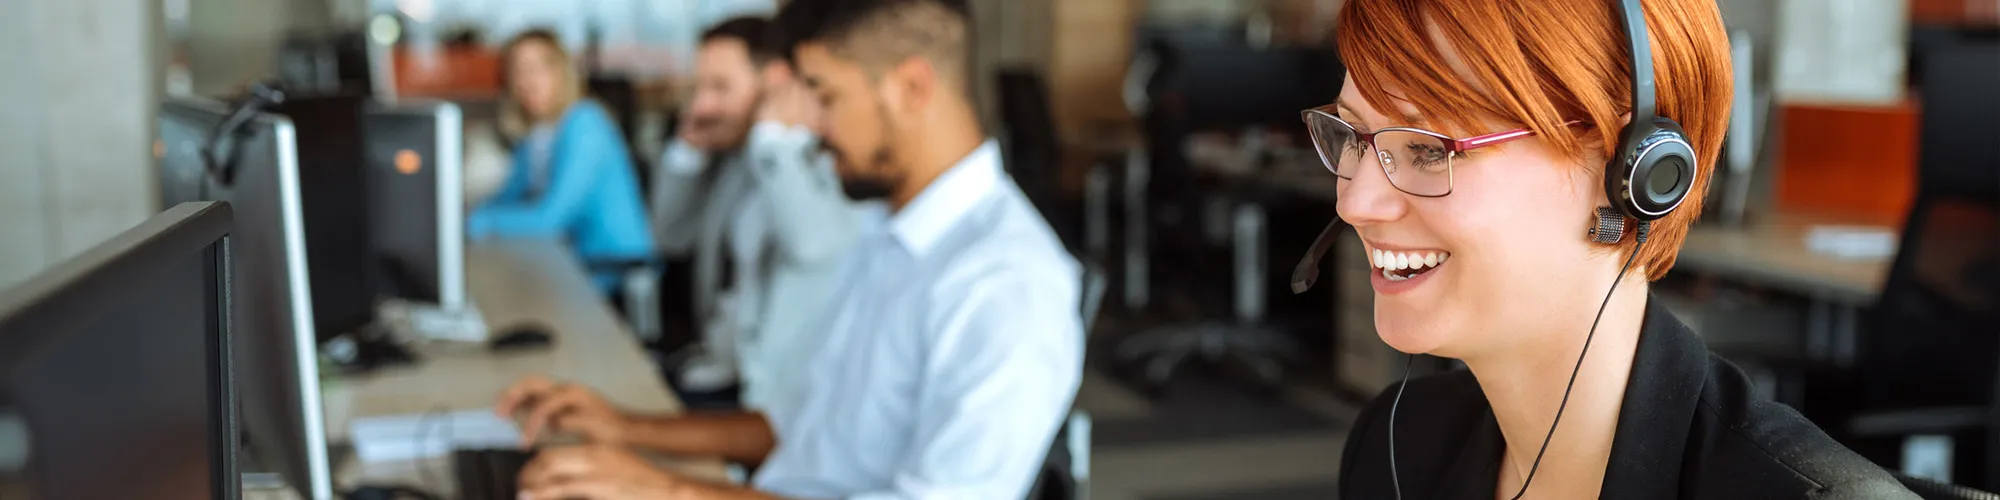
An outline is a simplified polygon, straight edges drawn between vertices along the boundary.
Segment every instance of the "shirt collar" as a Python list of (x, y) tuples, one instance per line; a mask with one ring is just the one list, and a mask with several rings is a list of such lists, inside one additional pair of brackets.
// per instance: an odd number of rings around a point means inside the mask
[(888, 222), (891, 234), (912, 254), (920, 256), (929, 251), (956, 223), (995, 190), (1003, 174), (996, 140), (988, 139), (944, 173), (935, 179), (907, 205), (890, 217)]

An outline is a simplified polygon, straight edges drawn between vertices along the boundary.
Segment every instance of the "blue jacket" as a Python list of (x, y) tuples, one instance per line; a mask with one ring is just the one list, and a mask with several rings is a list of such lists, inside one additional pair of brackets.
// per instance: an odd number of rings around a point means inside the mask
[[(491, 236), (565, 239), (584, 263), (652, 259), (655, 243), (628, 149), (618, 128), (601, 106), (591, 101), (580, 101), (570, 107), (557, 127), (549, 155), (547, 183), (539, 197), (530, 197), (530, 166), (533, 159), (526, 140), (515, 147), (508, 181), (496, 195), (474, 210), (466, 222), (469, 236), (477, 240)], [(599, 288), (608, 291), (617, 284), (618, 272), (605, 270), (593, 275)]]

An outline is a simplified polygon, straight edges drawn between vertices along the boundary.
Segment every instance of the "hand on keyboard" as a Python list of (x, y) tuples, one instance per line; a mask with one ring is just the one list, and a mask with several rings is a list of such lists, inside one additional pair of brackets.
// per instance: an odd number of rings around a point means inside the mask
[(679, 498), (688, 483), (668, 472), (655, 467), (646, 460), (628, 449), (613, 445), (591, 445), (547, 449), (540, 451), (520, 472), (520, 499), (525, 500), (556, 500), (579, 499), (594, 500), (661, 499)]
[(622, 444), (630, 420), (596, 393), (586, 388), (572, 384), (554, 382), (545, 378), (532, 376), (523, 379), (502, 393), (495, 409), (503, 418), (515, 418), (518, 413), (525, 412), (527, 416), (521, 422), (522, 446), (533, 447), (546, 431), (573, 433), (594, 444)]

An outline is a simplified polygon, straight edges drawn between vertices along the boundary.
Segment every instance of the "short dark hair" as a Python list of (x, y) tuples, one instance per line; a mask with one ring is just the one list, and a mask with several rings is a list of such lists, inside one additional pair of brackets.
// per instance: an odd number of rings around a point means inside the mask
[(780, 45), (781, 41), (776, 35), (773, 23), (768, 19), (752, 16), (743, 16), (726, 20), (707, 29), (701, 34), (700, 43), (704, 44), (723, 39), (734, 39), (744, 43), (753, 63), (759, 67), (785, 57), (786, 49)]
[(971, 47), (971, 9), (966, 0), (791, 0), (779, 12), (776, 22), (780, 49), (787, 58), (795, 57), (797, 48), (808, 42), (825, 42), (837, 47), (849, 45), (858, 38), (873, 38), (848, 55), (864, 63), (890, 64), (913, 55), (925, 55), (942, 70), (955, 72), (961, 77), (966, 76)]

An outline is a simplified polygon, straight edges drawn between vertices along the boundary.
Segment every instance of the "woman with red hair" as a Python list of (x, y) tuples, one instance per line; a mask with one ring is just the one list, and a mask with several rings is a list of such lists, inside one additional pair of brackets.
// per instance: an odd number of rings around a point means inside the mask
[(1699, 209), (1725, 130), (1732, 90), (1728, 39), (1714, 0), (1347, 0), (1338, 17), (1337, 47), (1350, 72), (1336, 103), (1304, 113), (1322, 160), (1340, 179), (1337, 212), (1355, 228), (1370, 257), (1377, 333), (1399, 351), (1461, 359), (1469, 369), (1408, 381), (1388, 389), (1358, 417), (1343, 454), (1340, 496), (1355, 499), (1502, 498), (1915, 498), (1888, 473), (1838, 444), (1790, 408), (1753, 398), (1749, 381), (1649, 296), (1648, 283), (1666, 273)]

